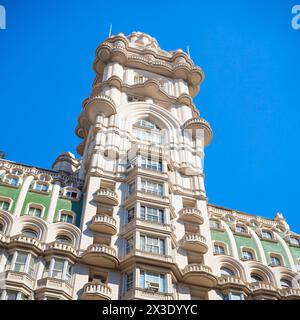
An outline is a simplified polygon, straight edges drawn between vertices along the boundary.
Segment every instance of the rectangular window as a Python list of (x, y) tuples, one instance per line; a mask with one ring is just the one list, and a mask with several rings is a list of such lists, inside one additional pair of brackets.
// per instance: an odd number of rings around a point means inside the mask
[(165, 274), (163, 274), (152, 272), (140, 270), (140, 279), (139, 284), (140, 282), (140, 288), (147, 289), (156, 289), (157, 287), (157, 291), (162, 292), (166, 292), (166, 279)]
[(18, 292), (16, 291), (10, 291), (10, 290), (8, 291), (7, 289), (6, 294), (6, 300), (17, 300), (18, 294)]
[(163, 239), (151, 237), (145, 235), (141, 235), (140, 238), (140, 249), (145, 252), (163, 255), (165, 255), (165, 240)]
[(21, 272), (25, 272), (25, 267), (28, 255), (27, 253), (17, 252), (17, 256), (13, 269), (13, 271)]
[(163, 194), (163, 184), (160, 183), (147, 180), (141, 180), (141, 185), (142, 187), (141, 191), (148, 193), (150, 193), (160, 196), (164, 195)]
[(164, 223), (164, 210), (162, 209), (157, 208), (153, 207), (149, 207), (141, 206), (140, 211), (140, 218), (143, 220), (145, 220), (158, 223)]
[(128, 223), (132, 221), (135, 217), (135, 208), (132, 208), (128, 210), (127, 213), (127, 219)]
[(125, 285), (126, 291), (128, 291), (132, 289), (133, 287), (134, 280), (133, 282), (134, 277), (133, 272), (128, 272), (130, 273), (126, 273), (125, 281)]
[(132, 237), (126, 240), (126, 254), (129, 254), (133, 249), (133, 243), (134, 245), (133, 237)]
[(65, 260), (56, 259), (54, 264), (52, 273), (52, 277), (60, 279), (62, 279), (63, 275), (64, 261)]
[(129, 195), (133, 193), (134, 193), (135, 189), (135, 182), (131, 183), (128, 185), (128, 191)]
[(156, 171), (162, 172), (162, 162), (161, 160), (157, 160), (146, 157), (142, 157), (141, 165), (142, 167), (143, 168)]

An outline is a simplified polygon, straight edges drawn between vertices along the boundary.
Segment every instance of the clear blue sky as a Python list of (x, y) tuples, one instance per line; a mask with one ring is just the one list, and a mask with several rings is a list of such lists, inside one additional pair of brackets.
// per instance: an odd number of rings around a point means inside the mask
[(300, 233), (299, 212), (299, 186), (300, 176), (297, 164), (299, 160), (299, 119), (300, 32), (291, 28), (291, 7), (300, 1), (276, 0), (246, 0), (148, 1), (116, 1), (76, 0), (10, 1), (0, 0), (7, 10), (7, 31), (0, 30), (0, 104), (1, 108), (0, 149), (5, 151), (8, 159), (43, 167), (49, 168), (57, 155), (63, 151), (76, 153), (75, 148), (79, 141), (74, 132), (82, 101), (89, 95), (93, 78), (92, 64), (97, 45), (107, 37), (110, 23), (113, 23), (113, 34), (121, 32), (128, 34), (134, 31), (142, 31), (156, 37), (161, 47), (167, 50), (190, 47), (193, 60), (205, 70), (206, 78), (195, 101), (203, 117), (211, 123), (215, 137), (206, 152), (206, 187), (210, 202), (243, 211), (272, 218), (277, 211), (282, 211), (295, 231)]

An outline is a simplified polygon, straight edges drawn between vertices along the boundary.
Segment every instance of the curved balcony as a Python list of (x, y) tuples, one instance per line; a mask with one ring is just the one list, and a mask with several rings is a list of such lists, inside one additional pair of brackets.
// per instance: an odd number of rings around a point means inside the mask
[(95, 215), (92, 220), (90, 227), (91, 230), (95, 232), (106, 233), (104, 234), (114, 235), (117, 233), (117, 229), (116, 224), (117, 224), (115, 219), (109, 216), (105, 215)]
[(94, 197), (95, 201), (99, 202), (100, 203), (109, 205), (113, 206), (117, 206), (118, 204), (118, 196), (116, 192), (108, 189), (101, 188), (95, 193)]
[(43, 251), (43, 247), (42, 243), (38, 239), (31, 237), (25, 236), (21, 234), (19, 235), (18, 235), (11, 237), (8, 246), (11, 247), (15, 247), (15, 246), (19, 247), (23, 247), (27, 249), (32, 250), (38, 253), (40, 253)]
[(300, 289), (288, 288), (283, 288), (285, 289), (281, 289), (280, 292), (281, 296), (288, 300), (300, 300)]
[(41, 294), (45, 294), (49, 293), (58, 295), (64, 299), (70, 300), (72, 297), (73, 286), (68, 282), (64, 280), (56, 278), (47, 277), (41, 279), (37, 281), (37, 287), (35, 291), (37, 295)]
[(259, 281), (257, 282), (253, 282), (249, 284), (249, 286), (251, 290), (254, 295), (259, 295), (278, 296), (279, 294), (277, 290), (270, 284), (265, 282)]
[(204, 220), (202, 214), (200, 210), (195, 208), (194, 208), (187, 207), (180, 210), (179, 215), (180, 219), (187, 222), (190, 222), (199, 224), (203, 224)]
[(82, 260), (86, 263), (88, 264), (106, 268), (115, 268), (118, 264), (118, 259), (116, 255), (116, 251), (112, 248), (109, 246), (102, 244), (94, 244), (89, 246), (82, 256)]
[(90, 283), (85, 284), (83, 289), (83, 293), (81, 297), (82, 300), (111, 300), (111, 289), (108, 285), (101, 283), (94, 282), (90, 282)]
[(233, 288), (244, 291), (245, 292), (250, 293), (250, 290), (247, 284), (240, 278), (235, 277), (231, 276), (222, 276), (218, 278), (218, 286), (222, 289), (231, 289)]
[(18, 271), (8, 270), (1, 273), (0, 272), (0, 276), (5, 282), (5, 284), (16, 286), (20, 286), (24, 288), (29, 291), (34, 289), (34, 285), (35, 281), (33, 277), (27, 273)]
[(212, 130), (209, 123), (204, 119), (202, 118), (193, 118), (186, 121), (183, 126), (183, 129), (190, 130), (192, 130), (192, 136), (195, 137), (198, 133), (199, 132), (199, 137), (203, 136), (202, 135), (202, 131), (199, 130), (203, 130), (204, 136), (204, 146), (206, 147), (211, 142), (213, 135)]
[(113, 100), (108, 96), (101, 94), (100, 95), (96, 95), (89, 98), (84, 101), (83, 105), (86, 113), (90, 122), (94, 123), (95, 120), (97, 115), (102, 114), (106, 116), (104, 117), (108, 117), (114, 114), (116, 114), (116, 106)]
[(183, 281), (186, 283), (194, 285), (202, 286), (208, 288), (216, 287), (217, 281), (216, 277), (213, 274), (211, 268), (207, 266), (199, 264), (189, 264), (184, 268), (183, 273)]
[(184, 249), (188, 251), (198, 252), (199, 253), (204, 254), (208, 251), (208, 247), (206, 244), (206, 238), (201, 235), (197, 233), (186, 233), (183, 237), (179, 242), (179, 246)]
[(54, 242), (47, 244), (45, 250), (45, 255), (50, 254), (59, 253), (57, 254), (62, 254), (69, 257), (73, 259), (76, 259), (77, 255), (77, 250), (72, 246), (68, 244), (59, 242)]

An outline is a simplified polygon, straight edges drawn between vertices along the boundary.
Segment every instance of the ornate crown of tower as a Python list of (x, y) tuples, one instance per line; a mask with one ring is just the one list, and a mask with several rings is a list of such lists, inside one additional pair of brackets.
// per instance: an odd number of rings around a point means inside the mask
[[(189, 56), (180, 49), (168, 52), (161, 49), (155, 38), (140, 32), (134, 32), (127, 37), (122, 33), (110, 37), (100, 44), (96, 51), (96, 57), (93, 66), (96, 75), (90, 97), (83, 102), (83, 109), (78, 119), (78, 124), (76, 128), (76, 134), (83, 140), (77, 148), (79, 154), (83, 156), (91, 126), (98, 127), (104, 125), (105, 119), (117, 118), (120, 113), (127, 113), (128, 103), (143, 102), (149, 105), (158, 106), (165, 113), (171, 113), (177, 122), (172, 128), (192, 130), (194, 136), (197, 129), (204, 133), (204, 146), (208, 145), (212, 138), (212, 132), (208, 122), (199, 117), (199, 113), (194, 104), (192, 98), (196, 96), (205, 75), (200, 68), (196, 66)], [(111, 156), (128, 151), (116, 146), (109, 145), (105, 151)], [(184, 164), (178, 164), (179, 168)]]

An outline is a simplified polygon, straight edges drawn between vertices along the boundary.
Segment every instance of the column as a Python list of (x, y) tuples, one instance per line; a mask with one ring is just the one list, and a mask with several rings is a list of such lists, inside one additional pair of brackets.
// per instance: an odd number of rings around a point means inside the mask
[(14, 214), (18, 216), (21, 215), (22, 208), (26, 197), (26, 195), (29, 189), (30, 185), (34, 178), (33, 176), (26, 176), (23, 183), (21, 187), (21, 191), (20, 192), (17, 200), (16, 205), (14, 212)]
[(49, 208), (48, 210), (47, 221), (50, 223), (54, 222), (54, 217), (57, 204), (58, 198), (59, 198), (60, 188), (60, 182), (56, 180), (53, 186), (52, 191)]

